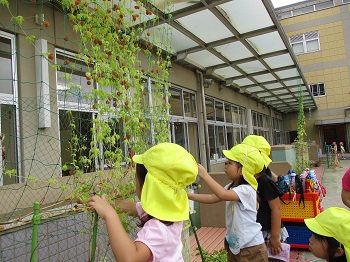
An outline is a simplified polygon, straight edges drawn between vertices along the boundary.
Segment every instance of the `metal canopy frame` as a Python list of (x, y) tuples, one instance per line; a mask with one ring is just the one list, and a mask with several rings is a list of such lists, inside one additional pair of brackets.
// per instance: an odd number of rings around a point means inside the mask
[(271, 107), (279, 112), (286, 113), (295, 112), (299, 110), (298, 102), (299, 92), (303, 95), (304, 108), (312, 110), (318, 108), (283, 29), (274, 11), (272, 3), (268, 0), (190, 0), (186, 2), (179, 0), (172, 1), (172, 10), (159, 7), (167, 5), (161, 0), (157, 0), (152, 4), (143, 0), (144, 5), (155, 9), (160, 20), (155, 27), (148, 27), (146, 31), (158, 31), (162, 28), (166, 28), (171, 33), (170, 37), (173, 61), (187, 68), (202, 71), (205, 77), (218, 81), (222, 88), (229, 88), (240, 92), (263, 104)]

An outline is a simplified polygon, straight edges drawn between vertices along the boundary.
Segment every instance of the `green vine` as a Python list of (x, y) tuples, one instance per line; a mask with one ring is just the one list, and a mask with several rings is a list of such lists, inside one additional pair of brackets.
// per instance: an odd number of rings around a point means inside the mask
[[(169, 85), (168, 81), (171, 55), (170, 39), (171, 35), (170, 29), (163, 29), (165, 33), (155, 28), (159, 20), (156, 10), (149, 2), (137, 1), (135, 5), (127, 1), (118, 1), (118, 5), (111, 1), (64, 0), (60, 1), (65, 18), (65, 26), (71, 26), (80, 37), (79, 51), (74, 58), (64, 57), (63, 61), (55, 65), (53, 51), (42, 54), (49, 62), (52, 69), (64, 71), (62, 76), (66, 82), (71, 94), (81, 93), (82, 87), (72, 82), (72, 74), (78, 72), (78, 65), (83, 62), (88, 69), (84, 76), (87, 85), (91, 87), (90, 92), (82, 97), (91, 104), (91, 110), (95, 116), (92, 126), (91, 137), (86, 137), (78, 133), (72, 114), (67, 113), (71, 119), (69, 128), (71, 132), (70, 149), (72, 164), (75, 168), (74, 178), (75, 184), (74, 192), (67, 197), (73, 199), (80, 198), (84, 203), (93, 194), (106, 194), (109, 199), (120, 197), (126, 198), (134, 195), (135, 187), (133, 181), (134, 171), (131, 164), (131, 153), (141, 153), (154, 144), (169, 140), (168, 127), (169, 114), (168, 91)], [(12, 15), (8, 0), (0, 0), (0, 5), (6, 6), (12, 17), (12, 21), (22, 29), (28, 43), (33, 44), (36, 36), (27, 35), (22, 26), (25, 22), (24, 17)], [(44, 21), (40, 27), (43, 31), (50, 26), (49, 21)], [(50, 187), (57, 183), (57, 179), (50, 179), (49, 183)], [(94, 176), (86, 176), (86, 169), (94, 172)], [(106, 170), (102, 163), (108, 163), (110, 168)], [(149, 81), (152, 87), (150, 91), (146, 88)], [(35, 0), (31, 0), (28, 4), (38, 4)], [(67, 164), (62, 164), (62, 169), (67, 170)], [(69, 36), (65, 36), (64, 41), (69, 42)], [(67, 186), (61, 186), (62, 191), (66, 191)], [(70, 94), (66, 91), (65, 96), (69, 99)], [(91, 141), (88, 146), (85, 141)]]
[(294, 170), (297, 174), (301, 174), (305, 169), (310, 167), (309, 159), (308, 154), (308, 143), (304, 141), (304, 139), (307, 135), (305, 129), (305, 118), (303, 102), (303, 97), (301, 89), (299, 90), (298, 105), (298, 114), (297, 133), (297, 137), (295, 141), (296, 149), (296, 161), (295, 165)]

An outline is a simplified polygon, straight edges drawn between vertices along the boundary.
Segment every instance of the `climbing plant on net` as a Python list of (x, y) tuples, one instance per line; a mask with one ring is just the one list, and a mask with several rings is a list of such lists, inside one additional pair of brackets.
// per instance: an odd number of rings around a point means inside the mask
[[(159, 19), (154, 3), (149, 2), (109, 1), (62, 0), (58, 2), (65, 17), (65, 27), (72, 26), (74, 31), (80, 36), (79, 51), (74, 58), (63, 57), (62, 63), (55, 63), (53, 51), (42, 53), (43, 57), (49, 61), (52, 69), (65, 72), (60, 76), (67, 86), (64, 96), (67, 101), (74, 95), (80, 95), (78, 101), (83, 100), (88, 101), (91, 107), (91, 111), (96, 114), (91, 130), (90, 145), (85, 143), (86, 138), (78, 133), (73, 114), (67, 113), (68, 122), (73, 136), (69, 142), (72, 156), (72, 164), (75, 168), (75, 191), (69, 197), (73, 199), (78, 196), (85, 201), (93, 193), (102, 193), (115, 196), (116, 192), (123, 195), (131, 193), (134, 185), (119, 183), (112, 186), (111, 181), (120, 179), (133, 173), (125, 164), (130, 165), (132, 152), (141, 153), (155, 143), (168, 141), (168, 130), (167, 125), (169, 104), (168, 103), (168, 69), (170, 65), (170, 50), (171, 30), (165, 27), (157, 27)], [(84, 94), (79, 91), (83, 88), (72, 81), (72, 72), (76, 71), (82, 62), (88, 69), (85, 75), (86, 84), (91, 86), (90, 92)], [(26, 36), (27, 42), (33, 44), (36, 38), (21, 26), (26, 19), (20, 15), (12, 15), (9, 0), (0, 0), (0, 5), (6, 6), (11, 14), (13, 20)], [(94, 177), (89, 179), (83, 177), (84, 168), (96, 171)], [(149, 100), (149, 91), (147, 87), (147, 77), (152, 78), (152, 100)], [(40, 25), (40, 30), (46, 30), (51, 26), (47, 20)], [(42, 5), (45, 3), (31, 0), (27, 4)], [(105, 162), (109, 164), (110, 170), (103, 172)], [(70, 35), (63, 38), (65, 42), (70, 43)], [(50, 179), (50, 185), (55, 185), (55, 179)], [(65, 171), (68, 167), (64, 164), (61, 169)], [(88, 152), (83, 155), (81, 151)], [(62, 186), (63, 192), (66, 187)]]

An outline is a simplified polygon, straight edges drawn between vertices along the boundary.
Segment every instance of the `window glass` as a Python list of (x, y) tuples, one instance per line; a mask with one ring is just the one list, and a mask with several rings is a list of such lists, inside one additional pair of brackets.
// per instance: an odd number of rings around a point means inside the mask
[(245, 127), (244, 126), (241, 130), (241, 137), (239, 142), (240, 144), (247, 135), (247, 128)]
[(224, 116), (223, 103), (219, 101), (215, 101), (215, 109), (216, 117), (216, 121), (220, 121), (223, 122), (224, 120)]
[(143, 107), (143, 111), (147, 114), (149, 114), (149, 96), (148, 83), (147, 79), (142, 79), (142, 84), (144, 88), (143, 91), (141, 101), (141, 103)]
[(234, 127), (233, 130), (234, 138), (233, 145), (235, 145), (239, 143), (240, 143), (241, 139), (241, 135), (240, 128), (238, 128)]
[(325, 84), (323, 83), (320, 83), (316, 84), (311, 84), (310, 86), (310, 90), (313, 96), (317, 97), (318, 96), (322, 96), (326, 95), (325, 86)]
[[(64, 165), (73, 163), (73, 155), (75, 155), (76, 164), (85, 173), (90, 172), (94, 170), (94, 163), (87, 163), (82, 160), (85, 158), (89, 158), (89, 151), (91, 146), (92, 136), (92, 113), (88, 112), (75, 111), (59, 110), (60, 134), (61, 156), (62, 166)], [(78, 139), (73, 139), (76, 137)]]
[(7, 94), (13, 94), (12, 70), (12, 63), (11, 44), (11, 40), (9, 39), (0, 37), (0, 69), (1, 67), (0, 74), (0, 93)]
[(92, 79), (88, 80), (86, 78), (86, 72), (88, 72), (88, 68), (83, 61), (78, 60), (66, 55), (62, 54), (58, 52), (56, 56), (56, 62), (60, 67), (57, 73), (57, 87), (58, 97), (59, 101), (74, 103), (85, 104), (90, 104), (93, 102), (87, 100), (86, 96), (90, 91), (94, 84)]
[(187, 148), (186, 142), (186, 138), (185, 134), (186, 132), (185, 123), (180, 122), (176, 122), (172, 124), (174, 124), (175, 142), (177, 144), (183, 146), (181, 147)]
[(231, 148), (235, 145), (234, 140), (234, 128), (230, 126), (228, 126), (227, 128), (226, 126), (227, 138), (226, 136), (227, 142), (227, 148), (229, 149)]
[(215, 115), (214, 112), (214, 100), (209, 98), (206, 98), (205, 100), (206, 108), (206, 112), (207, 120), (214, 120)]
[(332, 0), (330, 1), (329, 1), (322, 3), (316, 4), (315, 7), (316, 10), (319, 10), (332, 7), (334, 6), (334, 1)]
[(104, 169), (108, 169), (113, 167), (113, 165), (117, 162), (121, 160), (116, 158), (119, 155), (126, 156), (127, 148), (125, 147), (126, 145), (121, 141), (125, 139), (129, 139), (128, 134), (124, 134), (124, 130), (123, 123), (119, 123), (118, 119), (112, 118), (110, 118), (106, 120), (106, 124), (108, 125), (108, 132), (110, 132), (110, 136), (109, 136), (113, 142), (107, 143), (108, 142), (103, 143), (103, 159)]
[(222, 150), (226, 149), (225, 146), (224, 130), (224, 126), (215, 126), (215, 131), (217, 154), (218, 154), (218, 158), (223, 158)]
[(183, 90), (184, 104), (185, 117), (193, 117), (193, 118), (197, 117), (196, 112), (196, 105), (195, 94), (184, 91)]
[(233, 123), (240, 124), (239, 108), (235, 106), (232, 107), (233, 117)]
[(225, 119), (226, 123), (232, 123), (231, 111), (231, 107), (230, 104), (225, 103), (224, 105), (225, 109)]
[(169, 89), (171, 96), (169, 97), (170, 109), (170, 115), (174, 115), (181, 116), (183, 115), (182, 110), (182, 106), (181, 91), (180, 89), (170, 88), (170, 91)]
[(18, 174), (18, 164), (16, 148), (16, 142), (17, 132), (15, 120), (16, 120), (16, 108), (14, 105), (10, 105), (0, 104), (0, 121), (1, 127), (0, 125), (1, 134), (3, 134), (2, 140), (0, 141), (1, 145), (0, 148), (4, 148), (4, 157), (1, 153), (0, 158), (1, 159), (0, 163), (2, 171), (0, 174), (0, 186), (5, 185), (17, 183), (19, 182), (19, 176), (13, 175), (15, 176), (2, 175), (3, 172), (13, 170)]
[(217, 153), (215, 145), (215, 141), (214, 137), (215, 139), (214, 132), (214, 125), (208, 125), (209, 142), (210, 152), (210, 159), (217, 159)]
[(294, 53), (297, 54), (304, 53), (303, 43), (293, 43), (292, 46)]
[(242, 108), (240, 108), (240, 122), (242, 125), (246, 125), (246, 110)]
[(256, 112), (252, 112), (252, 122), (253, 126), (258, 126), (257, 117), (257, 113)]
[(303, 8), (298, 8), (300, 9), (293, 10), (293, 14), (294, 16), (307, 13), (315, 11), (314, 10), (313, 4), (312, 6), (308, 6)]
[(306, 42), (307, 53), (308, 52), (318, 51), (319, 49), (319, 43), (318, 39), (314, 39), (316, 40), (311, 40)]
[[(159, 109), (159, 107), (164, 108), (164, 103), (166, 102), (167, 98), (165, 94), (165, 88), (164, 84), (156, 82), (152, 80), (151, 83), (151, 88), (152, 106), (153, 108), (157, 108)], [(161, 110), (156, 110), (160, 112), (161, 112)]]

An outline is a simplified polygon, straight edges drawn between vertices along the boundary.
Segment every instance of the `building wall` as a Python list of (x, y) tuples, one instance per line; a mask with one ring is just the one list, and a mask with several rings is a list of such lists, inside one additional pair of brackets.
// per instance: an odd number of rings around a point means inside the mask
[[(320, 51), (296, 55), (297, 59), (306, 78), (308, 84), (320, 83), (325, 82), (326, 96), (315, 97), (318, 109), (309, 113), (305, 112), (307, 123), (306, 131), (308, 132), (308, 136), (320, 143), (319, 128), (315, 125), (315, 121), (339, 119), (339, 122), (346, 122), (344, 109), (350, 106), (350, 32), (350, 4), (345, 4), (318, 11), (284, 19), (280, 21), (288, 37), (313, 31), (319, 30), (320, 47)], [(297, 122), (294, 121), (295, 117), (285, 118), (285, 127), (290, 127), (295, 130)], [(317, 1), (309, 1), (310, 4)]]

